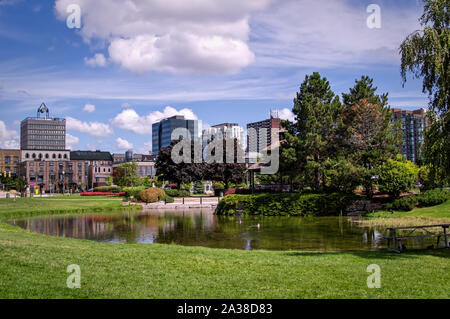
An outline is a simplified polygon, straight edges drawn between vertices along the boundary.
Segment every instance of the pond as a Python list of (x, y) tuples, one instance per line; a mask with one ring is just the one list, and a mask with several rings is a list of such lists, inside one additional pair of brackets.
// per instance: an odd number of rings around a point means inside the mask
[(116, 212), (88, 215), (81, 215), (16, 219), (8, 222), (24, 229), (47, 235), (91, 240), (100, 242), (119, 243), (177, 244), (179, 245), (248, 250), (258, 249), (275, 250), (343, 251), (362, 250), (374, 250), (384, 248), (386, 244), (382, 238), (382, 230), (372, 229), (359, 226), (344, 217), (324, 217), (316, 218), (286, 217), (275, 217), (215, 216), (211, 210), (191, 210), (181, 211), (168, 211)]

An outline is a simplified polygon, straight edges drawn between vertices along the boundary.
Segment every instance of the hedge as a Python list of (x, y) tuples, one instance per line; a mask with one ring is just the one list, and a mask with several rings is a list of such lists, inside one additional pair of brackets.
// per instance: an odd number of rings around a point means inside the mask
[(113, 193), (121, 193), (122, 191), (121, 187), (117, 186), (104, 186), (100, 187), (96, 187), (94, 188), (94, 192), (98, 192)]
[(191, 193), (187, 190), (168, 189), (167, 189), (164, 190), (167, 195), (171, 197), (190, 197), (191, 195)]
[(138, 187), (127, 187), (123, 188), (123, 190), (125, 193), (126, 197), (130, 198), (131, 197), (138, 198), (141, 191), (142, 191), (148, 188), (144, 186), (140, 186)]
[(337, 216), (344, 213), (347, 207), (356, 199), (356, 195), (350, 195), (337, 193), (327, 194), (308, 194), (291, 193), (287, 194), (268, 194), (246, 195), (229, 195), (225, 197), (220, 201), (216, 210), (216, 215), (234, 215), (238, 209), (238, 203), (242, 202), (241, 206), (243, 215), (285, 216)]
[(416, 207), (427, 207), (439, 205), (445, 202), (450, 199), (450, 191), (446, 190), (438, 189), (430, 190), (422, 194), (418, 195), (413, 195), (405, 196), (399, 199), (393, 201), (387, 208), (398, 211), (410, 211)]

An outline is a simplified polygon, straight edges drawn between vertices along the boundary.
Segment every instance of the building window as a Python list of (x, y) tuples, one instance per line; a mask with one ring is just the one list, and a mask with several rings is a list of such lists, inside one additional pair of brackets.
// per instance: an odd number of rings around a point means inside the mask
[(29, 153), (26, 153), (25, 158), (27, 159), (31, 158), (30, 157)]
[(14, 164), (18, 164), (19, 163), (19, 159), (16, 155), (16, 157), (14, 157)]
[(47, 159), (49, 159), (49, 154), (46, 154), (45, 157)]
[(54, 159), (56, 159), (56, 154), (53, 154), (52, 157)]
[(6, 156), (5, 159), (5, 164), (10, 164), (11, 160), (10, 156)]
[(34, 152), (32, 155), (33, 160), (34, 159), (36, 158), (36, 154)]

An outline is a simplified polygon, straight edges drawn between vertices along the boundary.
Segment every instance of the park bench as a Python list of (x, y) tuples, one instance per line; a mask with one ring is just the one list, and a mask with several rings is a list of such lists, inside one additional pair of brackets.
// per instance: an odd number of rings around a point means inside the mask
[[(450, 226), (450, 224), (440, 224), (438, 225), (426, 225), (418, 226), (402, 227), (388, 228), (389, 235), (384, 237), (387, 239), (387, 247), (388, 251), (400, 253), (407, 248), (403, 245), (402, 241), (415, 238), (437, 238), (436, 248), (439, 248), (440, 241), (443, 236), (444, 242), (444, 248), (449, 248), (449, 245), (447, 237), (448, 236), (447, 231)], [(442, 232), (435, 233), (428, 230), (428, 229), (433, 228), (438, 228), (440, 227), (442, 228)], [(426, 234), (417, 234), (416, 230), (423, 230)], [(398, 231), (403, 231), (407, 231), (407, 234), (398, 235)]]

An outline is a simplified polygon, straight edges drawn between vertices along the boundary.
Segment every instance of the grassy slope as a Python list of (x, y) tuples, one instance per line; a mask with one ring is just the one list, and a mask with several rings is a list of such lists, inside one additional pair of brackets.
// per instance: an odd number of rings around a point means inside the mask
[(0, 219), (4, 218), (8, 218), (21, 215), (28, 216), (40, 214), (69, 213), (81, 213), (110, 210), (113, 209), (122, 209), (122, 203), (120, 199), (80, 199), (82, 198), (74, 199), (60, 199), (32, 198), (34, 199), (26, 198), (19, 198), (15, 201), (12, 199), (0, 199)]
[[(450, 298), (450, 250), (408, 252), (400, 255), (382, 252), (328, 253), (249, 251), (239, 251), (165, 245), (127, 244), (106, 244), (65, 238), (49, 237), (32, 233), (0, 223), (0, 298)], [(66, 267), (71, 264), (77, 264), (81, 266), (82, 288), (73, 290), (66, 288)], [(366, 283), (366, 266), (374, 263), (381, 266), (382, 289), (368, 289)]]
[(446, 218), (450, 219), (450, 200), (438, 206), (420, 208), (416, 208), (409, 212), (395, 212), (393, 215), (391, 212), (383, 211), (372, 213), (367, 216), (372, 217), (394, 218), (403, 217), (410, 217), (433, 218)]

